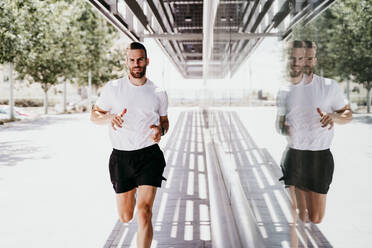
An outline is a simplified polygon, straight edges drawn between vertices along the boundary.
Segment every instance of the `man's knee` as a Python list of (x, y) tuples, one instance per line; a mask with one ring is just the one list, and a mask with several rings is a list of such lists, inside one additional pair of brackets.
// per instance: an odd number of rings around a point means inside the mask
[(150, 205), (146, 204), (141, 204), (143, 205), (138, 206), (138, 217), (140, 221), (144, 224), (145, 224), (151, 221), (152, 215), (152, 211)]
[(322, 218), (323, 218), (321, 215), (317, 214), (314, 214), (310, 215), (310, 221), (315, 224), (318, 224), (322, 222)]
[(119, 216), (122, 223), (127, 223), (133, 219), (133, 212), (131, 211), (126, 211), (128, 212), (121, 213)]
[(304, 223), (308, 221), (307, 214), (305, 213), (300, 213), (299, 216), (302, 222), (304, 222)]

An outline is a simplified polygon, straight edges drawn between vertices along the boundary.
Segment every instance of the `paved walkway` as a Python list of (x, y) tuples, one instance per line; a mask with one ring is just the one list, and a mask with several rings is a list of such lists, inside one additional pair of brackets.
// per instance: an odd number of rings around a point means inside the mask
[[(225, 153), (225, 156), (230, 156), (230, 159), (225, 160), (231, 170), (227, 170), (230, 175), (237, 173), (244, 191), (245, 196), (254, 215), (262, 237), (264, 241), (264, 245), (271, 248), (278, 247), (332, 247), (326, 238), (314, 224), (304, 226), (300, 221), (295, 222), (294, 219), (297, 213), (291, 211), (291, 207), (290, 198), (287, 191), (278, 180), (282, 175), (279, 166), (267, 149), (259, 147), (254, 140), (240, 118), (238, 113), (234, 111), (214, 110), (213, 114), (216, 124), (215, 137), (221, 145), (220, 151)], [(232, 187), (230, 190), (235, 191)]]
[[(198, 247), (202, 248), (207, 247), (211, 247), (211, 229), (208, 190), (207, 173), (205, 155), (205, 147), (201, 123), (201, 114), (196, 110), (182, 111), (179, 115), (176, 123), (172, 123), (174, 129), (167, 139), (166, 145), (163, 149), (167, 162), (165, 173), (167, 179), (162, 188), (158, 190), (153, 209), (154, 238), (152, 247), (178, 247), (183, 248)], [(115, 248), (118, 247), (135, 247), (136, 242), (137, 222), (135, 219), (129, 224), (123, 224), (118, 220), (106, 242), (105, 247)]]
[[(372, 181), (370, 179), (372, 172), (372, 144), (371, 140), (372, 134), (372, 115), (362, 114), (355, 114), (351, 123), (344, 125), (335, 125), (335, 134), (331, 148), (335, 161), (335, 169), (332, 183), (327, 198), (327, 206), (325, 216), (321, 224), (316, 225), (332, 246), (339, 248), (359, 247), (358, 248), (370, 247), (372, 242), (372, 194), (369, 192), (372, 187)], [(276, 107), (236, 107), (223, 109), (229, 111), (235, 111), (257, 147), (268, 151), (276, 164), (280, 162), (286, 142), (284, 137), (276, 133), (274, 126), (276, 114)]]
[[(132, 247), (135, 243), (136, 222), (123, 226), (117, 219), (115, 199), (109, 180), (107, 161), (110, 150), (106, 127), (90, 124), (88, 114), (72, 115), (51, 116), (34, 121), (14, 123), (0, 128), (0, 247), (12, 248), (27, 247), (51, 247), (55, 248), (78, 247)], [(174, 108), (169, 113), (172, 130), (161, 143), (168, 163), (165, 174), (168, 179), (158, 192), (154, 208), (153, 222), (155, 227), (153, 247), (211, 247), (213, 243), (211, 239), (210, 211), (204, 141), (201, 125), (201, 114), (195, 109)], [(276, 180), (278, 176), (278, 166), (285, 140), (276, 134), (274, 128), (275, 108), (227, 108), (217, 115), (222, 127), (219, 131), (220, 139), (233, 141), (230, 151), (231, 160), (238, 170), (252, 209), (258, 221), (258, 225), (268, 247), (280, 243), (284, 247), (289, 247), (291, 222), (288, 212), (287, 196)], [(334, 180), (329, 194), (326, 216), (322, 225), (311, 226), (299, 240), (300, 247), (306, 243), (311, 247), (368, 247), (372, 241), (371, 213), (372, 203), (370, 191), (371, 185), (371, 154), (372, 120), (371, 116), (356, 116), (350, 125), (337, 126), (333, 149), (336, 165)]]

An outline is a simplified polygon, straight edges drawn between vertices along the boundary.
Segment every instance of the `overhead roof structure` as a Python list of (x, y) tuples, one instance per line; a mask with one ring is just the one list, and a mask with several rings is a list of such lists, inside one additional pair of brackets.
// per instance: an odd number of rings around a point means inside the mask
[(299, 22), (308, 23), (320, 13), (331, 5), (336, 0), (191, 0), (87, 0), (96, 8), (118, 29), (134, 41), (142, 41), (146, 38), (154, 38), (182, 75), (186, 78), (201, 78), (205, 75), (209, 78), (224, 78), (230, 70), (233, 74), (249, 56), (265, 37), (278, 37), (285, 40), (291, 33), (293, 26)]

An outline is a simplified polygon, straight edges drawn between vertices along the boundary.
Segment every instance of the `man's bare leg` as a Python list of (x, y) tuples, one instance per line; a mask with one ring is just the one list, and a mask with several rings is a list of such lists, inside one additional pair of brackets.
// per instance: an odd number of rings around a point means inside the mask
[(136, 189), (136, 188), (124, 193), (120, 193), (116, 195), (117, 203), (117, 208), (119, 217), (122, 222), (125, 223), (129, 222), (133, 217), (134, 209), (136, 201), (135, 197)]
[(325, 212), (326, 204), (326, 194), (322, 194), (310, 191), (308, 193), (307, 191), (308, 199), (307, 205), (309, 214), (310, 221), (316, 224), (319, 224), (322, 220), (324, 216)]
[(291, 185), (289, 187), (289, 191), (291, 199), (291, 203), (292, 211), (296, 211), (297, 209), (297, 202), (295, 188), (296, 190), (295, 186)]
[(295, 191), (295, 186), (289, 186), (289, 191), (291, 199), (291, 210), (293, 221), (293, 223), (291, 227), (290, 237), (291, 243), (291, 247), (296, 248), (298, 247), (299, 242), (296, 230), (297, 218), (297, 203)]
[(138, 187), (137, 211), (138, 224), (137, 245), (138, 248), (150, 248), (153, 236), (152, 217), (152, 210), (153, 204), (155, 197), (157, 188), (153, 186), (146, 185), (142, 185)]
[(308, 198), (307, 192), (303, 190), (296, 187), (295, 190), (296, 199), (297, 203), (297, 207), (299, 211), (299, 216), (303, 223), (305, 223), (308, 221), (307, 204), (307, 196)]

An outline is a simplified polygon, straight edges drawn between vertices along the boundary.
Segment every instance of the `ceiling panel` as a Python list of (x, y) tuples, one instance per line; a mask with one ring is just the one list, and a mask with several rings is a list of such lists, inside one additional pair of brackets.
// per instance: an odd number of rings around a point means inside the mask
[[(203, 76), (203, 59), (208, 63), (208, 77), (217, 78), (224, 78), (227, 74), (227, 70), (232, 70), (233, 74), (239, 67), (253, 52), (260, 44), (265, 37), (276, 36), (283, 39), (289, 36), (294, 25), (303, 20), (308, 23), (320, 13), (331, 5), (335, 0), (218, 0), (218, 6), (216, 10), (213, 31), (213, 40), (210, 58), (203, 58), (203, 30), (205, 26), (203, 22), (203, 8), (207, 1), (189, 0), (87, 0), (96, 8), (114, 25), (122, 32), (134, 41), (141, 41), (145, 38), (154, 38), (182, 75), (186, 78), (199, 78)], [(228, 57), (235, 59), (227, 61)]]

